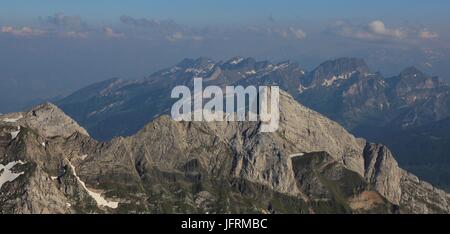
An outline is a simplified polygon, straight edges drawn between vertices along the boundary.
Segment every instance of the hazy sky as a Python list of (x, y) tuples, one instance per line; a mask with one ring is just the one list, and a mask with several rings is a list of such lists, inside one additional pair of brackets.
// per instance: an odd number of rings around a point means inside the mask
[(247, 21), (256, 21), (271, 15), (276, 18), (289, 20), (296, 19), (330, 19), (346, 17), (357, 18), (361, 17), (368, 18), (383, 18), (387, 20), (413, 20), (431, 22), (442, 22), (450, 19), (448, 12), (450, 2), (446, 0), (432, 0), (428, 1), (418, 0), (381, 0), (373, 1), (351, 0), (322, 0), (308, 1), (288, 0), (280, 1), (260, 0), (256, 1), (250, 0), (232, 0), (222, 1), (200, 0), (170, 0), (132, 0), (128, 1), (118, 0), (21, 0), (7, 1), (9, 0), (1, 0), (0, 14), (2, 19), (22, 20), (60, 12), (70, 15), (74, 14), (91, 19), (112, 21), (117, 20), (117, 16), (123, 14), (132, 15), (136, 17), (168, 18), (189, 23), (193, 22), (202, 24), (209, 23), (225, 23)]
[(89, 84), (114, 77), (130, 79), (144, 77), (159, 69), (173, 65), (184, 58), (204, 56), (222, 60), (239, 55), (275, 61), (292, 60), (306, 69), (312, 69), (324, 60), (344, 56), (363, 57), (374, 70), (389, 75), (398, 74), (405, 66), (416, 66), (431, 74), (450, 79), (450, 33), (448, 25), (450, 21), (450, 1), (446, 0), (383, 0), (373, 1), (351, 0), (280, 1), (232, 0), (223, 1), (203, 0), (177, 0), (167, 1), (131, 0), (0, 0), (0, 112), (16, 110), (33, 102), (37, 99), (44, 99), (67, 94)]

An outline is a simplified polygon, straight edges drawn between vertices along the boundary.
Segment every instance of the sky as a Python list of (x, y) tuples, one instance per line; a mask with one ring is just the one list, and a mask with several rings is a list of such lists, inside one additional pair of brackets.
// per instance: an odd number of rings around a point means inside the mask
[(331, 19), (349, 16), (353, 18), (367, 17), (372, 18), (381, 18), (397, 20), (425, 20), (431, 22), (444, 22), (450, 19), (448, 12), (450, 2), (445, 0), (432, 0), (424, 2), (423, 0), (397, 0), (393, 1), (385, 0), (372, 1), (350, 0), (337, 1), (333, 0), (300, 1), (296, 0), (283, 0), (279, 1), (261, 0), (257, 1), (249, 0), (232, 0), (222, 1), (200, 0), (130, 0), (125, 3), (121, 0), (79, 0), (75, 1), (67, 0), (16, 0), (12, 1), (1, 0), (0, 16), (4, 19), (23, 20), (59, 12), (63, 12), (69, 15), (75, 14), (90, 19), (112, 21), (116, 20), (117, 16), (125, 14), (137, 17), (168, 18), (178, 21), (203, 24), (207, 22), (214, 23), (226, 23), (248, 21), (254, 21), (271, 15), (276, 18), (289, 20), (301, 18), (314, 19)]
[(217, 60), (225, 60), (235, 56), (253, 57), (259, 60), (281, 61), (290, 60), (309, 70), (326, 60), (338, 57), (359, 57), (365, 59), (371, 68), (388, 76), (397, 74), (405, 67), (416, 66), (428, 73), (450, 80), (450, 33), (448, 25), (450, 21), (450, 0), (387, 0), (369, 1), (355, 0), (275, 1), (231, 0), (223, 1), (201, 0), (127, 0), (0, 0), (0, 112), (16, 111), (40, 101), (67, 95), (87, 85), (110, 78), (138, 79), (147, 76), (160, 69), (171, 66), (185, 58), (208, 57)]

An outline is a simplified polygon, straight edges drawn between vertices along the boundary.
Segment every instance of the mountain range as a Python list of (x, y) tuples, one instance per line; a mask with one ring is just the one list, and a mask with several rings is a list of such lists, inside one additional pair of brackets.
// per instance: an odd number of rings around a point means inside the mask
[[(278, 132), (264, 133), (259, 130), (262, 122), (178, 122), (163, 114), (146, 124), (136, 133), (126, 137), (121, 136), (102, 142), (93, 139), (87, 131), (55, 105), (49, 103), (37, 106), (26, 112), (0, 115), (0, 212), (5, 213), (449, 213), (450, 196), (399, 167), (395, 159), (387, 147), (354, 137), (337, 123), (298, 103), (289, 93), (282, 91), (280, 95), (280, 126)], [(115, 81), (107, 90), (120, 89), (123, 83)]]
[(385, 77), (379, 72), (373, 72), (362, 59), (352, 58), (341, 58), (324, 62), (311, 71), (307, 71), (298, 64), (287, 61), (279, 63), (271, 63), (267, 61), (257, 61), (252, 58), (235, 57), (227, 61), (216, 62), (208, 58), (186, 59), (174, 66), (157, 72), (144, 79), (138, 80), (111, 79), (82, 89), (55, 103), (59, 107), (83, 126), (96, 139), (102, 141), (109, 140), (116, 136), (129, 136), (137, 132), (150, 121), (169, 112), (174, 100), (170, 99), (171, 89), (177, 85), (193, 86), (193, 78), (202, 77), (205, 85), (217, 85), (223, 87), (227, 85), (277, 85), (291, 95), (297, 101), (339, 123), (356, 136), (387, 145), (393, 152), (400, 165), (438, 186), (448, 190), (450, 186), (450, 179), (448, 171), (450, 146), (449, 141), (450, 102), (449, 93), (450, 88), (446, 82), (438, 77), (429, 76), (414, 67), (405, 68), (398, 76)]

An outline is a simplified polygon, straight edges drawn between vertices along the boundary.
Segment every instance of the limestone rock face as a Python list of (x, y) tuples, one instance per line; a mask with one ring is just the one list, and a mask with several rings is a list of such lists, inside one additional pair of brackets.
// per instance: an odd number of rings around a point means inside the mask
[(449, 213), (448, 195), (400, 169), (392, 155), (386, 147), (368, 143), (351, 135), (340, 125), (297, 103), (289, 94), (282, 92), (280, 96), (280, 125), (278, 131), (271, 133), (260, 132), (261, 122), (177, 122), (163, 115), (148, 124), (133, 136), (115, 138), (108, 142), (98, 142), (89, 137), (85, 130), (51, 104), (40, 106), (29, 112), (0, 117), (1, 140), (0, 149), (0, 164), (4, 166), (14, 162), (14, 167), (8, 169), (8, 177), (0, 188), (0, 205), (2, 213), (233, 213), (398, 213)]
[(419, 180), (416, 176), (403, 170), (402, 169), (401, 186), (402, 194), (400, 204), (403, 205), (404, 209), (408, 211), (413, 211), (416, 213), (444, 213), (448, 214), (450, 209), (449, 205), (449, 201), (450, 197), (445, 191), (438, 189), (434, 187), (430, 184), (424, 181)]
[(336, 213), (340, 210), (344, 211), (348, 209), (358, 212), (366, 212), (370, 211), (375, 212), (382, 212), (388, 210), (395, 212), (397, 207), (391, 204), (377, 191), (372, 189), (370, 184), (359, 174), (346, 168), (341, 164), (336, 161), (326, 152), (313, 152), (297, 156), (292, 159), (294, 166), (294, 173), (298, 184), (310, 200), (317, 202), (325, 202), (333, 205), (337, 209)]
[(363, 156), (365, 161), (365, 177), (368, 181), (374, 185), (377, 190), (389, 200), (395, 204), (400, 204), (401, 196), (402, 193), (401, 188), (401, 181), (403, 174), (397, 163), (393, 157), (390, 151), (383, 145), (375, 144), (368, 143), (365, 148)]

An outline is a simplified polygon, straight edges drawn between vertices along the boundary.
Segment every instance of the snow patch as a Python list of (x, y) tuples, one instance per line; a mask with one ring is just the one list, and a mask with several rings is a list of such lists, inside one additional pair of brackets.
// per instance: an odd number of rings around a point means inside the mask
[(23, 118), (23, 115), (18, 116), (20, 117), (14, 118), (6, 118), (1, 121), (5, 122), (10, 123), (15, 123), (19, 120)]
[(298, 88), (299, 95), (300, 94), (301, 94), (306, 90), (310, 88), (308, 87), (306, 87), (300, 84)]
[(166, 75), (175, 73), (181, 69), (181, 68), (176, 66), (174, 67), (169, 70), (162, 73), (162, 75)]
[(292, 158), (302, 156), (304, 156), (304, 153), (295, 153), (297, 154), (292, 154), (288, 157)]
[(203, 66), (199, 67), (190, 67), (185, 69), (186, 74), (187, 73), (191, 73), (195, 76), (198, 76), (203, 77), (208, 74), (212, 72), (215, 68), (216, 64), (209, 62), (209, 63)]
[(253, 75), (257, 73), (255, 70), (249, 70), (251, 71), (246, 71), (245, 74), (248, 75)]
[(20, 126), (18, 126), (17, 129), (17, 131), (14, 131), (10, 133), (11, 135), (11, 140), (13, 140), (17, 137), (20, 132)]
[(230, 64), (231, 64), (235, 65), (240, 63), (245, 59), (240, 57), (235, 59), (231, 61), (230, 60)]
[(81, 160), (85, 160), (88, 156), (87, 154), (80, 156)]
[(352, 75), (356, 73), (356, 71), (352, 71), (352, 72), (344, 74), (342, 74), (338, 76), (333, 76), (329, 79), (323, 81), (322, 86), (328, 87), (332, 85), (333, 85), (334, 82), (338, 80), (345, 80), (349, 79)]
[(25, 173), (24, 172), (16, 173), (12, 172), (11, 169), (18, 164), (22, 165), (25, 163), (21, 161), (15, 161), (8, 163), (6, 166), (1, 164), (0, 165), (0, 190), (6, 182), (11, 182), (21, 175)]
[(380, 80), (380, 85), (383, 85), (381, 86), (386, 87), (387, 85), (385, 81), (384, 80)]
[(274, 66), (270, 65), (269, 67), (271, 67), (272, 71), (287, 69), (285, 68), (289, 67), (290, 63), (288, 62), (282, 62), (284, 63), (280, 63)]
[(114, 209), (118, 207), (119, 202), (116, 202), (108, 201), (101, 196), (101, 193), (97, 193), (88, 189), (85, 183), (77, 176), (75, 168), (71, 163), (69, 160), (69, 166), (70, 166), (72, 170), (74, 175), (82, 186), (88, 193), (97, 203), (98, 205), (103, 206), (109, 207)]
[(88, 116), (89, 117), (102, 113), (108, 111), (113, 108), (117, 106), (119, 106), (123, 104), (123, 101), (119, 101), (119, 102), (112, 103), (110, 104), (105, 106), (99, 110), (94, 111), (89, 113)]

